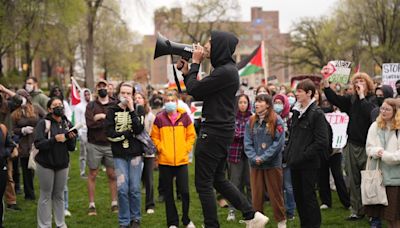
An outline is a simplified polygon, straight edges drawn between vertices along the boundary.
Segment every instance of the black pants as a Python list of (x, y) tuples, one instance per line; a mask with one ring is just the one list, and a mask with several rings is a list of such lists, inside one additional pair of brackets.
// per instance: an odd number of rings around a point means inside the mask
[(2, 221), (4, 213), (3, 208), (4, 208), (3, 201), (3, 199), (2, 201), (5, 192), (7, 181), (7, 175), (6, 160), (5, 162), (3, 158), (0, 158), (0, 228), (2, 228)]
[(227, 164), (226, 160), (228, 151), (228, 146), (232, 143), (232, 138), (224, 138), (203, 133), (201, 133), (197, 140), (195, 152), (195, 183), (197, 192), (198, 192), (202, 207), (204, 222), (206, 228), (218, 228), (219, 224), (217, 214), (217, 209), (214, 188), (237, 209), (241, 211), (246, 220), (254, 218), (254, 211), (251, 205), (246, 198), (231, 182), (226, 179), (225, 168)]
[(21, 190), (20, 179), (20, 171), (19, 166), (20, 162), (19, 158), (17, 158), (13, 160), (13, 178), (15, 185), (14, 184), (15, 192), (16, 192)]
[(321, 225), (321, 214), (316, 195), (315, 188), (317, 182), (318, 176), (318, 169), (301, 170), (291, 169), (292, 178), (292, 182), (296, 206), (300, 218), (301, 228), (319, 228)]
[(320, 199), (322, 204), (326, 204), (328, 207), (332, 207), (332, 202), (330, 186), (329, 177), (329, 170), (331, 170), (334, 180), (338, 196), (342, 204), (346, 208), (350, 208), (350, 199), (348, 191), (343, 178), (343, 172), (341, 163), (342, 161), (342, 153), (337, 153), (329, 157), (329, 161), (322, 159), (321, 164), (319, 180), (319, 193)]
[(23, 178), (24, 191), (25, 199), (31, 199), (31, 200), (35, 199), (34, 184), (34, 172), (32, 169), (28, 169), (28, 167), (29, 157), (25, 158), (20, 158), (21, 166), (22, 170)]
[(144, 160), (144, 166), (142, 174), (142, 180), (144, 184), (146, 193), (145, 202), (145, 209), (152, 209), (155, 207), (154, 198), (154, 188), (153, 173), (155, 157), (144, 157), (143, 162)]
[(176, 178), (177, 187), (181, 195), (182, 203), (182, 222), (185, 226), (190, 223), (189, 212), (189, 201), (190, 203), (189, 194), (188, 169), (187, 165), (177, 166), (173, 166), (159, 165), (159, 174), (162, 180), (164, 195), (166, 212), (167, 216), (167, 225), (170, 226), (174, 225), (179, 227), (179, 218), (176, 207), (174, 199), (173, 182), (174, 178)]

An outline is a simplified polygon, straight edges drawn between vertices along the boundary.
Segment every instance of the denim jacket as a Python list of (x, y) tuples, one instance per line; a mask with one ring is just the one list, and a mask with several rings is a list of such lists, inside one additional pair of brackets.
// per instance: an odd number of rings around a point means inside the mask
[[(282, 153), (285, 141), (284, 123), (282, 119), (278, 115), (275, 131), (275, 135), (273, 139), (269, 133), (264, 121), (260, 124), (257, 120), (254, 124), (253, 129), (250, 128), (250, 121), (246, 122), (244, 141), (245, 153), (249, 160), (251, 167), (260, 169), (264, 169), (280, 167), (282, 166)], [(260, 157), (263, 162), (259, 165), (256, 164), (256, 157)]]

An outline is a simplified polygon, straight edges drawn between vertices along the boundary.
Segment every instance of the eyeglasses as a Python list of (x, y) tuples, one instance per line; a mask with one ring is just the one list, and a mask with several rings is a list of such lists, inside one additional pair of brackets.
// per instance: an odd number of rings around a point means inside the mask
[(389, 112), (394, 111), (390, 108), (380, 107), (380, 111), (383, 112)]

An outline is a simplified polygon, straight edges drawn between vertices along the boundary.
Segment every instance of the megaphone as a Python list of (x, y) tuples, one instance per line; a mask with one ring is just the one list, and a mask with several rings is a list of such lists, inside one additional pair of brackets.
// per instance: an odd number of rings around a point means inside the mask
[(170, 41), (159, 33), (157, 38), (155, 51), (154, 55), (154, 59), (155, 59), (161, 56), (168, 55), (177, 55), (182, 57), (182, 58), (186, 60), (190, 60), (192, 56), (193, 49), (192, 45), (183, 44)]

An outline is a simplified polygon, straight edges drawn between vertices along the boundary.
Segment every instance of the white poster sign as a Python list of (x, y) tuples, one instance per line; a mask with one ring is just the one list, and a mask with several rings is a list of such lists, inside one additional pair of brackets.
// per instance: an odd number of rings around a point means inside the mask
[(325, 114), (325, 116), (327, 120), (330, 124), (332, 128), (333, 134), (332, 148), (342, 148), (346, 145), (347, 141), (347, 130), (349, 119), (348, 115), (345, 113), (337, 112), (333, 112), (335, 113), (329, 113)]

